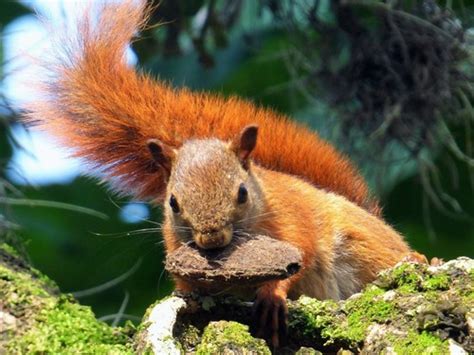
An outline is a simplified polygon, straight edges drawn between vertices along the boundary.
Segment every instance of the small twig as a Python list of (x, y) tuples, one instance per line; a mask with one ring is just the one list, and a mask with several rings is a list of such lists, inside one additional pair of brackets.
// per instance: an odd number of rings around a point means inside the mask
[(438, 195), (431, 185), (431, 181), (429, 171), (430, 171), (429, 164), (423, 159), (419, 157), (419, 172), (423, 188), (427, 196), (436, 208), (442, 213), (452, 218), (460, 218), (457, 214), (450, 212), (452, 211), (447, 210), (443, 203), (438, 196)]
[(467, 155), (461, 150), (451, 133), (446, 124), (443, 120), (440, 120), (440, 129), (442, 136), (443, 142), (454, 156), (465, 163), (472, 169), (474, 166), (474, 158)]
[(0, 185), (1, 185), (7, 190), (14, 195), (19, 197), (24, 195), (23, 194), (15, 185), (14, 185), (7, 180), (3, 178), (0, 177)]
[(74, 297), (79, 298), (88, 296), (96, 294), (102, 292), (115, 286), (125, 280), (138, 270), (143, 260), (141, 257), (130, 269), (121, 275), (115, 278), (100, 285), (87, 289), (79, 291), (70, 292)]
[(451, 207), (455, 212), (460, 214), (460, 217), (463, 216), (467, 218), (467, 215), (462, 208), (457, 200), (445, 192), (442, 186), (440, 176), (439, 169), (435, 165), (430, 162), (426, 162), (429, 166), (434, 186), (441, 199), (451, 206)]
[(401, 109), (402, 105), (401, 104), (397, 104), (393, 106), (392, 105), (390, 112), (389, 112), (385, 115), (385, 118), (381, 125), (372, 132), (369, 138), (371, 140), (375, 140), (380, 137), (384, 136), (386, 132), (390, 127), (393, 121), (399, 118), (399, 117), (401, 113)]
[(399, 28), (394, 22), (393, 17), (391, 12), (389, 12), (386, 17), (387, 21), (397, 40), (400, 45), (404, 65), (409, 65), (410, 63), (407, 44)]
[(0, 204), (11, 205), (20, 205), (32, 207), (45, 207), (63, 209), (90, 215), (96, 217), (106, 220), (109, 218), (106, 214), (87, 208), (66, 203), (54, 201), (40, 200), (24, 199), (18, 198), (0, 197)]
[(129, 293), (130, 292), (126, 291), (125, 292), (124, 298), (118, 311), (116, 314), (116, 316), (113, 321), (111, 325), (115, 327), (117, 326), (120, 321), (123, 317), (124, 312), (128, 304), (129, 298)]

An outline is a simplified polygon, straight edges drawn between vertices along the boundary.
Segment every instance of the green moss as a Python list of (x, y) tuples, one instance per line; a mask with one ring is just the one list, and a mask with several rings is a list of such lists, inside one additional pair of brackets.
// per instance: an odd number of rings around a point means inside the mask
[[(465, 291), (466, 297), (466, 301), (472, 302), (474, 303), (474, 269), (473, 269), (469, 271), (468, 278), (466, 284)], [(472, 305), (474, 308), (474, 304)]]
[(10, 344), (11, 349), (21, 350), (25, 352), (51, 352), (55, 353), (64, 352), (79, 352), (88, 350), (93, 345), (100, 345), (103, 349), (105, 344), (111, 346), (122, 345), (117, 348), (121, 348), (128, 342), (128, 337), (113, 328), (102, 322), (97, 321), (89, 307), (85, 307), (71, 302), (65, 297), (61, 297), (54, 307), (49, 307), (41, 310), (35, 319), (35, 325), (31, 328), (23, 335)]
[[(42, 289), (46, 289), (50, 292), (59, 293), (59, 290), (57, 286), (53, 281), (43, 274), (37, 270), (31, 267), (25, 260), (23, 256), (16, 251), (17, 250), (5, 243), (1, 243), (0, 246), (0, 265), (9, 265), (9, 269), (15, 272), (11, 274), (19, 275), (20, 273), (28, 279), (32, 277), (41, 283), (37, 286)], [(6, 271), (7, 267), (2, 266)]]
[(470, 285), (465, 285), (464, 289), (459, 290), (459, 295), (461, 299), (462, 304), (463, 304), (468, 308), (474, 308), (474, 281), (469, 284)]
[[(22, 238), (17, 235), (11, 231), (4, 231), (4, 233), (0, 233), (0, 254), (7, 254), (20, 259), (24, 260), (28, 260), (28, 255), (24, 244)], [(1, 215), (0, 218), (1, 220)]]
[[(151, 322), (149, 321), (143, 321), (137, 326), (136, 331), (138, 333), (140, 333), (147, 330), (151, 324)], [(142, 319), (146, 319), (144, 316)]]
[(340, 323), (335, 314), (338, 308), (337, 303), (331, 300), (323, 301), (304, 296), (303, 296), (294, 304), (290, 304), (290, 310), (289, 325), (290, 333), (294, 333), (298, 339), (304, 337), (312, 340), (313, 342), (318, 343), (321, 337), (330, 339), (333, 337), (334, 325)]
[(470, 306), (473, 307), (474, 307), (474, 289), (471, 288), (470, 290), (466, 291), (465, 296), (464, 298), (463, 296), (463, 300), (465, 304)]
[(344, 333), (347, 338), (353, 341), (359, 342), (364, 340), (369, 325), (375, 322), (380, 323), (385, 323), (389, 319), (393, 320), (397, 312), (393, 303), (383, 300), (381, 296), (383, 295), (384, 291), (377, 287), (371, 286), (359, 297), (352, 300), (348, 300), (345, 305), (344, 310), (347, 315), (348, 324)]
[(415, 292), (420, 289), (423, 279), (421, 272), (426, 269), (426, 266), (420, 264), (408, 263), (404, 263), (394, 268), (385, 271), (381, 274), (376, 282), (377, 285), (384, 289), (397, 289), (403, 293), (411, 293)]
[(18, 251), (8, 244), (4, 243), (0, 243), (0, 249), (1, 249), (12, 256), (19, 258), (22, 256), (18, 253)]
[(25, 269), (13, 270), (0, 263), (0, 308), (20, 320), (18, 327), (7, 335), (12, 339), (4, 339), (2, 346), (10, 353), (49, 353), (60, 354), (84, 352), (103, 354), (116, 354), (131, 353), (127, 345), (130, 339), (131, 328), (113, 328), (104, 323), (97, 320), (89, 307), (85, 307), (75, 303), (71, 296), (62, 296), (58, 298), (46, 288), (51, 281), (38, 272), (31, 269)]
[(449, 276), (445, 274), (440, 274), (436, 275), (430, 275), (426, 277), (421, 286), (422, 286), (423, 290), (429, 291), (440, 290), (445, 290), (449, 289), (450, 283), (451, 281)]
[(444, 341), (430, 333), (426, 332), (418, 333), (414, 331), (410, 331), (406, 336), (398, 337), (389, 334), (389, 337), (396, 353), (401, 355), (406, 354), (406, 355), (413, 354), (426, 354), (441, 355), (449, 353), (449, 347), (446, 341)]
[(427, 265), (411, 263), (405, 263), (382, 273), (376, 283), (380, 287), (384, 289), (397, 289), (397, 291), (403, 294), (411, 294), (417, 292), (440, 290), (446, 290), (450, 288), (451, 278), (446, 273), (432, 274), (427, 273)]
[(50, 298), (50, 294), (37, 283), (33, 281), (30, 275), (20, 272), (15, 272), (0, 264), (0, 306), (14, 316), (29, 319), (24, 315), (35, 314), (39, 308), (50, 306), (55, 302)]
[(342, 314), (338, 314), (338, 305), (332, 301), (319, 301), (306, 297), (299, 298), (298, 305), (290, 322), (290, 327), (297, 329), (303, 328), (303, 335), (315, 338), (321, 337), (326, 341), (325, 345), (337, 342), (347, 343), (350, 347), (356, 348), (358, 344), (364, 340), (368, 328), (373, 322), (385, 323), (387, 319), (393, 319), (396, 315), (397, 311), (394, 305), (389, 302), (382, 299), (384, 291), (378, 287), (372, 286), (365, 290), (365, 292), (358, 297), (347, 300), (342, 310)]
[(321, 329), (327, 327), (335, 321), (333, 313), (337, 308), (337, 304), (333, 301), (330, 300), (326, 301), (320, 301), (303, 295), (298, 301), (298, 307), (294, 309), (293, 318), (289, 320), (289, 327), (299, 328), (303, 323), (307, 326), (301, 329), (305, 335), (311, 335), (315, 329)]
[(235, 322), (220, 321), (218, 322), (211, 322), (204, 330), (201, 343), (196, 349), (196, 355), (215, 354), (224, 353), (226, 349), (232, 351), (232, 349), (243, 348), (253, 354), (271, 354), (263, 339), (256, 339), (251, 336), (249, 332), (248, 326)]

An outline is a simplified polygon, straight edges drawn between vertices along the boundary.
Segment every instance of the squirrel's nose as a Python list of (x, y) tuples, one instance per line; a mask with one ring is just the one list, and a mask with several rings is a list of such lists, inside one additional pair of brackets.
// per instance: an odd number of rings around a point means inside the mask
[(207, 230), (203, 232), (194, 232), (194, 238), (196, 243), (200, 248), (207, 249), (219, 248), (224, 247), (229, 244), (232, 238), (232, 226), (225, 226), (224, 228), (217, 230), (218, 229)]

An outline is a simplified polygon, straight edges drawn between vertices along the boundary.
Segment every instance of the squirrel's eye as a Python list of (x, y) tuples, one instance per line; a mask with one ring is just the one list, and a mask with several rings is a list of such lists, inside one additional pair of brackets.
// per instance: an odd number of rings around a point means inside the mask
[(246, 202), (248, 197), (248, 192), (244, 184), (242, 182), (239, 187), (237, 201), (240, 204), (242, 204)]
[(171, 208), (174, 213), (179, 213), (180, 211), (179, 205), (174, 195), (171, 195), (169, 202)]

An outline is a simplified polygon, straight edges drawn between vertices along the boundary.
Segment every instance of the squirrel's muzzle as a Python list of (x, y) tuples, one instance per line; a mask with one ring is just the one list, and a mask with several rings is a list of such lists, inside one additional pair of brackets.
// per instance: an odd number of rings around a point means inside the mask
[(196, 243), (200, 248), (204, 249), (208, 249), (219, 248), (224, 247), (229, 244), (232, 238), (232, 232), (233, 234), (232, 226), (229, 225), (219, 230), (215, 231), (199, 232), (195, 231), (193, 236)]

